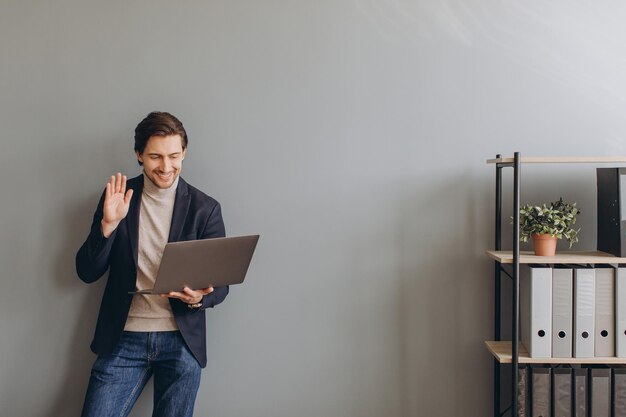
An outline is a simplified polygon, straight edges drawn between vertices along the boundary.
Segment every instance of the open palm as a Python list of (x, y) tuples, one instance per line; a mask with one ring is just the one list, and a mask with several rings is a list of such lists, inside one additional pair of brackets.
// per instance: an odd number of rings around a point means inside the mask
[(126, 192), (126, 176), (122, 176), (120, 172), (116, 175), (111, 177), (110, 181), (106, 185), (105, 198), (103, 208), (103, 222), (110, 224), (117, 224), (127, 215), (129, 208), (131, 197), (132, 199), (133, 190), (131, 189)]

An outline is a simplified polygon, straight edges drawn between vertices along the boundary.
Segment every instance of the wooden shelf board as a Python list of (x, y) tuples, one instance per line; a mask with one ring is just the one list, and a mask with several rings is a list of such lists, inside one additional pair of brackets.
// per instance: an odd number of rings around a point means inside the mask
[[(521, 163), (529, 163), (533, 164), (544, 163), (626, 163), (626, 157), (521, 157)], [(488, 164), (505, 163), (514, 163), (514, 158), (508, 157), (503, 158), (495, 158), (486, 160)]]
[[(520, 364), (626, 364), (626, 358), (608, 357), (580, 358), (530, 358), (527, 351), (524, 346), (520, 343), (518, 350)], [(512, 363), (512, 341), (485, 341), (486, 347), (497, 360), (501, 363)]]
[[(580, 251), (582, 252), (568, 251), (559, 252), (554, 256), (536, 256), (530, 251), (520, 251), (520, 263), (525, 264), (533, 263), (542, 264), (615, 264), (626, 263), (626, 258), (622, 257), (617, 257), (611, 254), (598, 251)], [(512, 251), (486, 251), (487, 255), (491, 258), (503, 264), (509, 264), (513, 263), (513, 256)]]

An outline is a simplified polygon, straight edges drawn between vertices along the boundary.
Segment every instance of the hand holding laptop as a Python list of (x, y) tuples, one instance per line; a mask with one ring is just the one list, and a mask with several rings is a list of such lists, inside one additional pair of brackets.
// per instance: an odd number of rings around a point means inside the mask
[(207, 295), (214, 291), (213, 287), (209, 287), (204, 289), (196, 290), (192, 290), (188, 287), (184, 287), (183, 292), (171, 292), (167, 294), (160, 294), (161, 297), (175, 298), (179, 299), (187, 304), (193, 304), (201, 302), (204, 295)]
[[(212, 292), (214, 286), (218, 287), (239, 284), (243, 282), (258, 240), (260, 235), (250, 235), (175, 242), (170, 242), (166, 244), (153, 289), (144, 289), (128, 292), (132, 294), (149, 294), (177, 298), (189, 304), (194, 304), (199, 302), (203, 296)], [(186, 300), (192, 300), (196, 302), (190, 303)]]

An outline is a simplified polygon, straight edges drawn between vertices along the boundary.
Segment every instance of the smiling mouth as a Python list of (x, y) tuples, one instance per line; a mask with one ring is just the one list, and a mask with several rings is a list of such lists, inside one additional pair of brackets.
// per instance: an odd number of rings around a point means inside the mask
[(172, 178), (173, 177), (173, 173), (165, 174), (157, 173), (157, 177), (162, 180), (168, 180)]

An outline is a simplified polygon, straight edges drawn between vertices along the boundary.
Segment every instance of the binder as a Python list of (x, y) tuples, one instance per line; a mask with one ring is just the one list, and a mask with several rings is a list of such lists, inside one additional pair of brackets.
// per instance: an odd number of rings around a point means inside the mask
[(555, 368), (552, 372), (552, 387), (553, 391), (552, 396), (552, 417), (572, 417), (572, 368)]
[(573, 356), (577, 358), (589, 358), (594, 357), (594, 352), (595, 290), (595, 270), (590, 268), (580, 267), (575, 267), (574, 272), (574, 333)]
[(608, 368), (591, 368), (591, 415), (594, 417), (611, 417), (611, 370)]
[(572, 339), (573, 317), (573, 270), (571, 266), (562, 266), (556, 265), (552, 271), (552, 357), (557, 358), (572, 358)]
[(594, 356), (599, 357), (615, 357), (615, 304), (614, 300), (615, 290), (615, 276), (614, 269), (609, 265), (597, 265), (595, 271), (596, 271), (595, 288), (595, 325), (594, 348)]
[(530, 417), (530, 400), (529, 389), (530, 385), (529, 381), (530, 367), (520, 367), (518, 371), (518, 417)]
[(551, 358), (552, 350), (551, 346), (552, 338), (551, 334), (552, 328), (552, 268), (536, 265), (523, 265), (520, 269), (520, 329), (521, 339), (531, 358)]
[(532, 404), (531, 408), (533, 417), (550, 417), (550, 410), (551, 380), (550, 368), (531, 367), (532, 381), (531, 394)]
[(614, 417), (626, 417), (626, 368), (614, 368), (612, 380), (614, 404)]
[(626, 168), (597, 168), (597, 247), (599, 251), (603, 251), (614, 255), (620, 257), (626, 256)]
[(615, 300), (616, 308), (616, 329), (615, 333), (616, 343), (616, 356), (622, 358), (626, 358), (626, 265), (620, 265), (616, 270), (615, 292), (616, 294)]
[(574, 394), (573, 403), (574, 410), (573, 415), (575, 417), (586, 417), (588, 416), (587, 412), (589, 408), (588, 403), (588, 389), (587, 368), (575, 368), (573, 371), (574, 375), (573, 382), (574, 386), (573, 393)]

